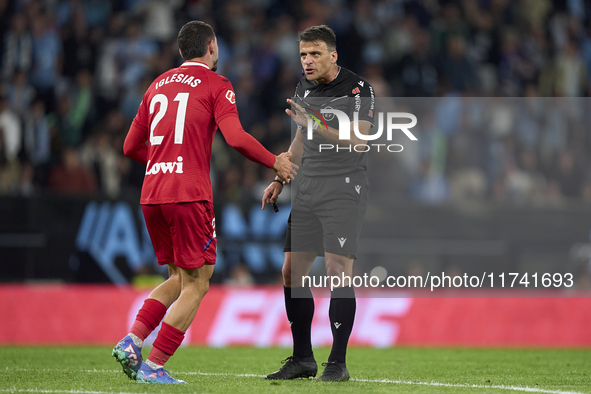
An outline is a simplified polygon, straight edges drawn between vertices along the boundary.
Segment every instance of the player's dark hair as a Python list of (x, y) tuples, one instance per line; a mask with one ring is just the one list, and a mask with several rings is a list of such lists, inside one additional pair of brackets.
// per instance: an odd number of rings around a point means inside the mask
[(325, 42), (327, 46), (330, 51), (336, 51), (336, 36), (333, 30), (329, 27), (325, 25), (320, 25), (318, 26), (313, 26), (306, 29), (298, 34), (298, 38), (299, 42), (311, 42), (317, 45), (319, 41)]
[(206, 54), (208, 45), (211, 40), (215, 38), (215, 35), (212, 27), (208, 23), (196, 20), (186, 23), (181, 29), (177, 37), (178, 46), (185, 60), (202, 57)]

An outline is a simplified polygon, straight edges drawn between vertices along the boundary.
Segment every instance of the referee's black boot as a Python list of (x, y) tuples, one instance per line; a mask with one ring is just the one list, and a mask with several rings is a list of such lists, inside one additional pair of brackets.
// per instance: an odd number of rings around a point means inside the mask
[(295, 358), (291, 356), (282, 361), (283, 366), (277, 371), (266, 376), (266, 379), (273, 380), (287, 380), (299, 378), (307, 378), (316, 376), (318, 367), (313, 355), (307, 358)]
[(317, 379), (318, 381), (333, 382), (348, 381), (350, 378), (350, 376), (345, 363), (339, 363), (335, 361), (330, 361), (321, 365), (325, 367), (323, 372)]

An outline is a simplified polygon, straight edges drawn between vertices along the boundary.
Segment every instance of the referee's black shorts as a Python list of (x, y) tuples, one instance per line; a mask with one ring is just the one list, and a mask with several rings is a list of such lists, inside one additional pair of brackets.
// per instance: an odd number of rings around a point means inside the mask
[(366, 210), (368, 201), (368, 183), (365, 172), (355, 172), (350, 174), (325, 177), (307, 177), (302, 174), (298, 175), (300, 178), (297, 192), (293, 201), (287, 229), (284, 251), (317, 251), (320, 256), (326, 252), (356, 257), (357, 252), (358, 240)]

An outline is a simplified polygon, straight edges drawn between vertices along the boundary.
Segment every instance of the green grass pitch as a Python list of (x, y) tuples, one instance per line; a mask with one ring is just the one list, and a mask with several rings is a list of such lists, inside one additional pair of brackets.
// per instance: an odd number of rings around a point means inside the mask
[[(591, 350), (474, 349), (460, 348), (404, 348), (382, 349), (353, 348), (348, 350), (348, 365), (352, 381), (339, 383), (327, 383), (301, 379), (294, 381), (265, 381), (264, 375), (279, 368), (280, 362), (290, 351), (286, 349), (229, 348), (181, 348), (167, 364), (172, 376), (188, 381), (188, 385), (169, 386), (137, 384), (126, 377), (111, 355), (111, 347), (13, 347), (0, 347), (0, 392), (29, 393), (85, 393), (92, 394), (115, 393), (351, 393), (411, 392), (418, 393), (502, 393), (519, 392), (552, 393), (566, 392), (591, 393)], [(326, 361), (329, 349), (317, 349), (315, 355), (319, 363)], [(150, 349), (144, 348), (144, 358)]]

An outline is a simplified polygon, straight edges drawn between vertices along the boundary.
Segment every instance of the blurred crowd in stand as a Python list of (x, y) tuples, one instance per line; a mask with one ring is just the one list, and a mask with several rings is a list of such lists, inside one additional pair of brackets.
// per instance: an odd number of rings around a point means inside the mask
[[(211, 24), (217, 34), (220, 53), (219, 72), (233, 82), (243, 127), (275, 154), (288, 148), (290, 141), (290, 122), (283, 109), (302, 75), (296, 33), (309, 25), (328, 24), (337, 34), (339, 63), (366, 78), (381, 97), (550, 97), (520, 110), (505, 99), (491, 102), (464, 99), (439, 102), (441, 107), (428, 123), (419, 126), (420, 149), (410, 146), (404, 154), (371, 156), (372, 165), (388, 169), (372, 189), (432, 205), (468, 199), (522, 204), (559, 205), (572, 200), (591, 202), (591, 137), (589, 101), (591, 66), (591, 4), (584, 0), (327, 0), (323, 1), (237, 0), (0, 0), (0, 195), (30, 196), (51, 193), (137, 198), (145, 168), (122, 156), (122, 143), (145, 90), (157, 75), (182, 63), (176, 45), (176, 33), (188, 20), (199, 19)], [(246, 203), (257, 202), (274, 173), (246, 160), (227, 146), (218, 132), (214, 143), (212, 171), (216, 201)]]

